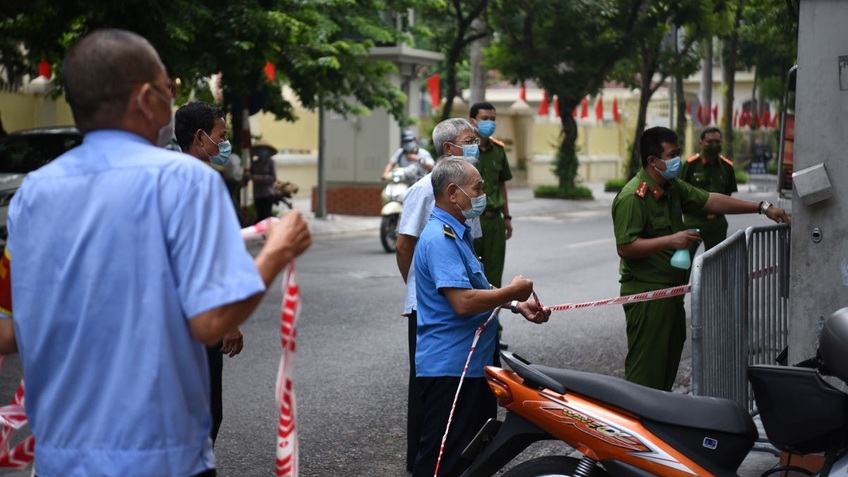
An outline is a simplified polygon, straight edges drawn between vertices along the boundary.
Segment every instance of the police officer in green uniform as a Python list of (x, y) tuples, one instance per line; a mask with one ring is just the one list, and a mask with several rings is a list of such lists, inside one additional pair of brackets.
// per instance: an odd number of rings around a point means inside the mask
[[(683, 162), (680, 179), (690, 184), (707, 191), (730, 195), (738, 190), (732, 161), (721, 155), (722, 143), (722, 134), (718, 128), (711, 127), (703, 130), (700, 136), (701, 153), (693, 155)], [(684, 227), (691, 229), (699, 229), (704, 245), (705, 251), (717, 245), (725, 239), (727, 235), (728, 223), (724, 215), (701, 212), (684, 215)], [(692, 257), (698, 249), (696, 244), (690, 250)]]
[(496, 112), (494, 106), (486, 101), (473, 104), (470, 110), (470, 119), (480, 141), (478, 161), (476, 166), (484, 181), (484, 189), (487, 199), (487, 207), (479, 219), (483, 236), (474, 240), (475, 249), (480, 256), (484, 266), (484, 272), (489, 282), (496, 287), (501, 287), (505, 260), (506, 242), (511, 236), (513, 231), (508, 203), (506, 184), (512, 177), (503, 143), (492, 136), (496, 126)]
[[(645, 130), (639, 140), (642, 169), (626, 184), (613, 201), (612, 212), (617, 251), (620, 258), (620, 293), (624, 296), (686, 284), (689, 271), (671, 267), (670, 260), (675, 250), (690, 248), (701, 240), (699, 233), (687, 229), (683, 221), (683, 214), (704, 211), (708, 213), (735, 214), (760, 212), (778, 223), (790, 221), (784, 211), (764, 201), (759, 203), (708, 192), (676, 179), (681, 169), (680, 150), (676, 133), (668, 128), (656, 127)], [(671, 390), (676, 376), (686, 334), (686, 320), (683, 295), (624, 305), (629, 350), (625, 361), (625, 379), (640, 384), (658, 389)]]

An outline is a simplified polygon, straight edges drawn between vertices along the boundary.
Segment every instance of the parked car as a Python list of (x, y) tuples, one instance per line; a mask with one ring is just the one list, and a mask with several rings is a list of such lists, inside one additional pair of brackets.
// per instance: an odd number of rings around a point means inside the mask
[(5, 244), (8, 233), (6, 225), (8, 206), (14, 194), (20, 186), (26, 174), (48, 163), (68, 150), (82, 143), (82, 136), (75, 127), (52, 127), (26, 130), (14, 132), (0, 138), (0, 245)]

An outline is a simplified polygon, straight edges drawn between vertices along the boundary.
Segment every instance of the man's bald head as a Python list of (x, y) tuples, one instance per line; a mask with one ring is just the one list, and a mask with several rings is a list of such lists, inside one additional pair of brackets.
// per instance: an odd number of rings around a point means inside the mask
[(164, 69), (156, 51), (146, 39), (135, 33), (118, 29), (100, 29), (92, 32), (81, 39), (68, 51), (63, 61), (62, 74), (66, 97), (71, 107), (78, 129), (84, 133), (91, 130), (115, 127), (125, 114), (129, 97), (136, 86), (154, 80)]

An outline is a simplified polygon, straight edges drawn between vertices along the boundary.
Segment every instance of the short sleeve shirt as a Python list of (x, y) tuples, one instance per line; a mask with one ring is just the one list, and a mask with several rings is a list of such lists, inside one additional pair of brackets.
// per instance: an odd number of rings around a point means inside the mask
[(391, 163), (396, 164), (400, 167), (409, 169), (408, 175), (412, 177), (412, 182), (418, 181), (429, 173), (428, 172), (423, 165), (427, 163), (430, 167), (434, 166), (435, 162), (431, 154), (425, 149), (419, 147), (415, 153), (420, 159), (417, 161), (410, 161), (407, 157), (406, 151), (401, 147), (390, 159)]
[[(418, 238), (424, 229), (433, 209), (435, 200), (431, 180), (431, 175), (427, 174), (407, 190), (403, 200), (403, 212), (401, 216), (398, 233)], [(403, 314), (408, 314), (416, 309), (416, 291), (414, 266), (410, 266), (407, 278), (407, 289)], [(472, 227), (472, 237), (476, 238), (482, 235), (479, 219), (476, 218), (466, 222)]]
[(496, 142), (496, 139), (490, 138), (488, 141), (488, 147), (485, 151), (481, 148), (479, 151), (479, 157), (476, 166), (484, 182), (483, 191), (486, 194), (487, 202), (486, 210), (496, 210), (503, 207), (505, 201), (500, 188), (500, 183), (508, 181), (512, 179), (512, 175), (504, 147)]
[[(680, 176), (680, 180), (706, 191), (720, 193), (728, 196), (738, 191), (735, 173), (732, 163), (729, 159), (722, 157), (714, 164), (709, 163), (702, 159), (698, 153), (695, 156), (685, 161)], [(696, 213), (693, 214), (694, 217), (704, 217), (707, 213)]]
[[(630, 244), (638, 238), (653, 238), (669, 235), (684, 230), (683, 214), (702, 210), (709, 197), (709, 193), (679, 180), (668, 181), (665, 188), (658, 186), (643, 168), (626, 184), (613, 201), (612, 212), (616, 245)], [(686, 271), (671, 266), (670, 261), (675, 250), (670, 248), (641, 259), (620, 259), (621, 283), (632, 280), (674, 286), (686, 283), (688, 276)]]
[[(461, 376), (477, 329), (487, 320), (491, 312), (467, 316), (456, 315), (444, 293), (444, 288), (485, 289), (490, 288), (481, 264), (474, 253), (470, 228), (440, 208), (436, 207), (417, 243), (414, 258), (414, 267), (416, 271), (418, 300), (416, 361), (416, 377)], [(467, 372), (467, 377), (482, 377), (484, 366), (492, 364), (495, 348), (495, 339), (498, 325), (495, 317), (482, 332)]]
[(155, 147), (141, 137), (124, 131), (101, 130), (87, 133), (82, 144), (29, 175), (10, 203), (8, 220), (15, 330), (27, 385), (26, 409), (36, 442), (37, 474), (45, 476), (83, 475), (162, 476), (195, 475), (215, 466), (210, 438), (209, 378), (204, 345), (192, 336), (188, 321), (202, 312), (255, 295), (266, 288), (239, 233), (239, 226), (223, 181), (217, 172), (192, 156)]

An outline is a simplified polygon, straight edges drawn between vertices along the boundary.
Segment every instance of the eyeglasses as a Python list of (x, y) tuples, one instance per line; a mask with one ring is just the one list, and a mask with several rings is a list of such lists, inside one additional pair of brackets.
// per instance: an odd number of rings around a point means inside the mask
[(480, 139), (475, 136), (470, 136), (468, 137), (462, 141), (462, 145), (479, 145), (480, 143)]

